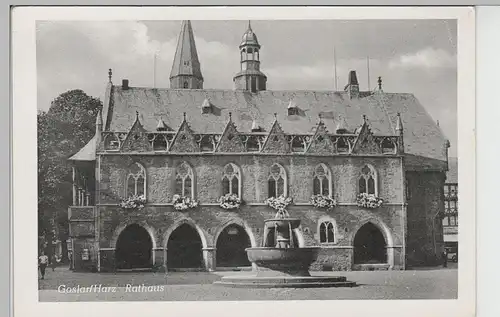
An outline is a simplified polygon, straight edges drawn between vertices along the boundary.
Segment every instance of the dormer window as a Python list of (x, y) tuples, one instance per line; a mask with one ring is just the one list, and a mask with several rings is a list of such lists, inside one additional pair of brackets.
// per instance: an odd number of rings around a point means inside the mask
[(208, 100), (209, 99), (205, 99), (202, 105), (202, 114), (207, 114), (212, 113), (212, 106)]
[(298, 107), (292, 99), (289, 103), (288, 108), (288, 114), (289, 116), (294, 115), (298, 115), (299, 113), (299, 109)]

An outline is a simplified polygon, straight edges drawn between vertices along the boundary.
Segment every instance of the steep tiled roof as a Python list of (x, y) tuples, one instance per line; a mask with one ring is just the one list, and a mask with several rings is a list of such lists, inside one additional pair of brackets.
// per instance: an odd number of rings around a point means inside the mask
[(454, 157), (450, 157), (448, 160), (448, 169), (449, 169), (446, 175), (446, 183), (458, 183), (458, 158)]
[[(397, 113), (400, 112), (404, 130), (405, 153), (446, 162), (445, 138), (440, 129), (413, 94), (377, 92), (372, 94), (361, 93), (359, 98), (350, 99), (346, 92), (318, 91), (261, 91), (257, 93), (235, 90), (158, 89), (130, 87), (124, 90), (119, 86), (113, 86), (111, 96), (104, 113), (107, 114), (105, 131), (128, 131), (131, 127), (138, 111), (140, 120), (146, 130), (154, 132), (160, 116), (168, 126), (177, 131), (182, 121), (182, 114), (186, 111), (186, 118), (195, 133), (222, 133), (227, 123), (230, 111), (236, 127), (240, 132), (250, 132), (254, 119), (266, 132), (271, 128), (276, 112), (278, 121), (284, 132), (292, 134), (312, 134), (320, 115), (329, 132), (334, 132), (339, 125), (352, 132), (363, 123), (362, 115), (366, 115), (371, 131), (377, 135), (395, 135)], [(288, 116), (287, 109), (291, 99), (299, 109), (299, 115)], [(207, 98), (214, 109), (209, 113), (202, 115), (201, 106)]]

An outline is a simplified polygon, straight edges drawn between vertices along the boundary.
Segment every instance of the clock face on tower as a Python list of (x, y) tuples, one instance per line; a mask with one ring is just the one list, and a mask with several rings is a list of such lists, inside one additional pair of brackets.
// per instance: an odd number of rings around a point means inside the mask
[(242, 70), (247, 70), (247, 63), (242, 63)]

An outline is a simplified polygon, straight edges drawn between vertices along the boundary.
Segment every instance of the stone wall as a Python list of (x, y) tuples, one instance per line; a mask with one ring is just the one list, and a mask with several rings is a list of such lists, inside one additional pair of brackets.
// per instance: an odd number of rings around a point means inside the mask
[(222, 193), (222, 185), (223, 167), (229, 163), (234, 163), (241, 168), (242, 176), (242, 199), (248, 203), (263, 203), (267, 196), (268, 179), (271, 166), (275, 163), (281, 164), (286, 170), (288, 182), (288, 195), (292, 197), (295, 203), (308, 203), (313, 191), (313, 175), (315, 167), (321, 163), (326, 164), (332, 172), (333, 192), (334, 198), (340, 203), (354, 203), (358, 192), (358, 180), (362, 169), (365, 164), (370, 164), (377, 170), (379, 195), (385, 203), (394, 204), (402, 204), (404, 198), (403, 183), (400, 157), (319, 157), (278, 156), (226, 155), (216, 156), (212, 155), (192, 157), (180, 155), (172, 156), (144, 156), (106, 155), (101, 157), (100, 168), (101, 172), (100, 187), (100, 204), (116, 204), (125, 196), (126, 169), (136, 160), (146, 168), (147, 174), (147, 199), (149, 204), (162, 204), (171, 202), (173, 195), (175, 183), (175, 168), (185, 160), (194, 170), (196, 199), (202, 204), (216, 203)]
[[(311, 270), (352, 270), (353, 243), (356, 232), (363, 224), (370, 222), (376, 225), (384, 236), (391, 252), (388, 262), (393, 269), (404, 269), (404, 206), (404, 184), (402, 178), (401, 159), (396, 157), (336, 157), (250, 156), (212, 155), (194, 157), (178, 155), (164, 156), (143, 156), (103, 155), (100, 159), (100, 200), (97, 207), (100, 266), (102, 271), (113, 269), (114, 251), (119, 234), (127, 225), (136, 223), (144, 227), (152, 236), (155, 259), (154, 266), (163, 267), (167, 261), (165, 250), (169, 235), (181, 224), (186, 223), (195, 227), (203, 243), (205, 264), (207, 269), (215, 269), (215, 262), (217, 237), (227, 225), (236, 224), (244, 228), (254, 246), (260, 246), (263, 239), (264, 220), (274, 216), (275, 211), (264, 204), (267, 194), (269, 170), (273, 163), (280, 163), (286, 170), (288, 182), (288, 193), (295, 201), (288, 209), (291, 215), (302, 219), (301, 226), (297, 232), (300, 242), (307, 246), (322, 246), (317, 259), (311, 266)], [(137, 160), (145, 167), (148, 205), (142, 210), (124, 210), (116, 206), (125, 195), (126, 169)], [(194, 170), (196, 198), (202, 206), (185, 212), (176, 211), (171, 204), (175, 182), (175, 167), (185, 160)], [(227, 211), (219, 207), (217, 201), (222, 193), (221, 179), (224, 165), (231, 162), (239, 166), (242, 174), (242, 197), (245, 203), (235, 211)], [(326, 164), (332, 171), (333, 195), (340, 205), (329, 211), (319, 210), (309, 204), (309, 199), (313, 192), (312, 186), (314, 169), (320, 162)], [(360, 171), (365, 164), (371, 164), (377, 172), (377, 184), (379, 195), (385, 203), (379, 208), (372, 210), (357, 207), (355, 202)], [(335, 228), (335, 243), (319, 244), (319, 224), (324, 221), (331, 221)]]
[[(127, 226), (135, 223), (141, 225), (151, 234), (154, 248), (159, 251), (166, 248), (170, 234), (182, 224), (186, 223), (194, 227), (198, 232), (204, 248), (214, 249), (217, 244), (217, 238), (227, 225), (236, 224), (245, 229), (253, 246), (261, 246), (263, 239), (264, 220), (274, 216), (275, 211), (267, 206), (243, 206), (235, 211), (227, 211), (217, 206), (201, 206), (186, 212), (175, 211), (172, 206), (163, 206), (147, 207), (141, 210), (127, 211), (117, 207), (106, 206), (99, 208), (100, 218), (99, 228), (100, 232), (100, 248), (106, 249), (101, 254), (105, 253), (106, 261), (101, 260), (101, 266), (110, 265), (112, 260), (109, 249), (114, 249), (120, 233)], [(355, 206), (338, 206), (331, 211), (318, 210), (311, 206), (291, 206), (288, 211), (295, 217), (302, 219), (301, 226), (297, 232), (299, 243), (303, 242), (303, 246), (320, 246), (325, 248), (320, 253), (316, 262), (312, 265), (311, 269), (315, 270), (327, 267), (337, 270), (350, 270), (352, 261), (352, 246), (356, 232), (363, 224), (370, 222), (378, 226), (389, 242), (390, 246), (400, 249), (404, 235), (401, 216), (402, 210), (401, 206), (386, 206), (372, 211), (359, 208)], [(335, 227), (335, 242), (326, 244), (319, 244), (319, 224), (323, 221), (331, 221)], [(404, 255), (399, 251), (389, 262), (394, 264), (394, 269), (404, 265)], [(164, 265), (157, 256), (155, 264), (159, 266)], [(207, 255), (215, 257), (215, 253)]]
[(438, 264), (444, 246), (441, 216), (444, 212), (444, 197), (443, 188), (446, 175), (442, 172), (430, 172), (406, 172), (406, 177), (408, 185), (407, 230), (407, 263), (411, 266), (416, 266), (433, 265)]

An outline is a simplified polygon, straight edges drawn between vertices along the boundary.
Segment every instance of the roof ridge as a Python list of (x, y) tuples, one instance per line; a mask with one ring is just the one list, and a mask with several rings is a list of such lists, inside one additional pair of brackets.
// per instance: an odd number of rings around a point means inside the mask
[[(235, 92), (240, 92), (241, 90), (230, 88), (192, 88), (188, 89), (178, 88), (163, 87), (137, 86), (128, 86), (127, 90), (139, 89), (148, 90), (160, 90), (164, 91), (167, 90), (188, 92), (191, 91), (212, 91)], [(280, 90), (266, 89), (252, 94), (267, 93), (279, 92), (300, 93), (329, 93), (336, 94), (334, 93), (343, 94), (347, 94), (347, 92), (339, 90), (338, 91), (332, 90), (318, 90), (296, 89), (284, 89)], [(384, 92), (385, 95), (409, 95), (414, 96), (414, 93), (408, 92)], [(358, 99), (364, 99), (372, 96), (376, 94), (371, 94), (366, 96)], [(121, 85), (114, 85), (112, 87), (121, 88)], [(360, 91), (360, 93), (367, 93), (370, 91)]]

